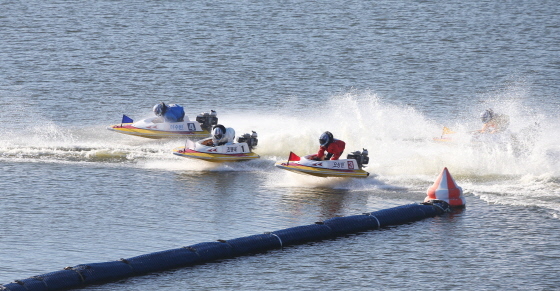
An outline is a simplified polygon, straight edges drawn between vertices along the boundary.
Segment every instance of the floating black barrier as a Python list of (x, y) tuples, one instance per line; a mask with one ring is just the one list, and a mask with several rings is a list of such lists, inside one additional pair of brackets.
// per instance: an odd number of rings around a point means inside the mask
[(337, 217), (329, 219), (324, 221), (323, 224), (329, 227), (335, 235), (339, 236), (351, 233), (361, 232), (369, 230), (378, 229), (380, 226), (379, 221), (374, 217), (369, 214), (362, 215), (358, 215), (343, 217)]
[(139, 275), (169, 269), (183, 267), (196, 264), (199, 260), (199, 256), (194, 252), (185, 248), (178, 248), (180, 249), (175, 249), (157, 252), (126, 259), (120, 259), (130, 266), (135, 275)]
[(312, 224), (314, 225), (309, 225), (294, 227), (277, 231), (271, 232), (278, 236), (283, 246), (294, 245), (317, 240), (321, 240), (329, 238), (333, 236), (332, 230), (327, 226), (323, 224)]
[(255, 235), (228, 240), (227, 242), (232, 248), (232, 256), (240, 256), (248, 254), (253, 253), (263, 252), (269, 250), (282, 247), (280, 240), (275, 234), (270, 233)]
[(0, 291), (47, 291), (64, 290), (84, 287), (88, 285), (114, 281), (125, 278), (149, 273), (190, 266), (198, 264), (281, 248), (287, 246), (322, 240), (359, 232), (408, 223), (435, 216), (440, 215), (450, 210), (449, 205), (443, 201), (435, 200), (428, 203), (406, 205), (364, 214), (344, 217), (337, 217), (313, 224), (289, 228), (271, 232), (228, 240), (219, 240), (215, 242), (205, 242), (181, 248), (162, 251), (110, 262), (83, 264), (72, 267), (68, 267), (63, 270), (32, 277), (0, 286)]
[(47, 288), (46, 290), (61, 290), (72, 287), (77, 285), (75, 284), (81, 284), (82, 280), (80, 276), (76, 271), (70, 270), (62, 270), (54, 272), (45, 274), (37, 277), (38, 279), (42, 281)]

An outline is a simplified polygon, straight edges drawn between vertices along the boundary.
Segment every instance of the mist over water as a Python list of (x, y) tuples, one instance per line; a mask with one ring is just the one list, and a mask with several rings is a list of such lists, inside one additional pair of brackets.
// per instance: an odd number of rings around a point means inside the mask
[[(152, 140), (122, 135), (106, 130), (107, 122), (87, 127), (76, 125), (60, 126), (50, 121), (35, 123), (20, 129), (4, 127), (0, 144), (1, 157), (5, 160), (27, 162), (69, 162), (113, 164), (122, 167), (135, 167), (173, 171), (260, 171), (286, 176), (281, 184), (302, 187), (326, 187), (350, 189), (405, 187), (415, 191), (424, 191), (421, 181), (430, 181), (446, 166), (465, 189), (489, 202), (540, 206), (560, 211), (559, 174), (560, 164), (560, 133), (558, 117), (549, 117), (541, 108), (524, 104), (527, 92), (517, 88), (506, 90), (490, 94), (485, 102), (472, 108), (465, 108), (462, 115), (446, 121), (435, 120), (429, 112), (422, 112), (410, 106), (389, 101), (371, 91), (352, 90), (342, 94), (332, 96), (322, 105), (302, 108), (302, 102), (294, 99), (277, 109), (243, 110), (217, 108), (219, 122), (236, 130), (237, 136), (253, 130), (259, 134), (259, 145), (256, 150), (262, 160), (245, 163), (215, 164), (172, 156), (171, 149), (185, 145), (183, 140)], [(274, 162), (286, 159), (290, 151), (302, 156), (316, 152), (318, 136), (327, 130), (346, 143), (345, 154), (366, 148), (369, 152), (370, 162), (366, 170), (372, 175), (365, 181), (340, 181), (333, 179), (325, 184), (325, 180), (286, 173), (272, 167)], [(510, 134), (506, 139), (479, 143), (473, 142), (471, 131), (481, 128), (479, 115), (486, 107), (510, 117)], [(452, 142), (438, 142), (433, 139), (441, 136), (444, 126), (455, 131)], [(151, 116), (148, 109), (139, 116)], [(21, 108), (18, 112), (25, 113), (27, 108)]]

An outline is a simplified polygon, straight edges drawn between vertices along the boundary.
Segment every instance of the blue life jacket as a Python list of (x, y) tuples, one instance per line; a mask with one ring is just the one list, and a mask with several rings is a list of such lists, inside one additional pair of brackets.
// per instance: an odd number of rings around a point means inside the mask
[(168, 104), (165, 112), (164, 115), (165, 120), (169, 122), (179, 122), (183, 121), (185, 113), (183, 107), (179, 105), (175, 104), (170, 104), (169, 106)]

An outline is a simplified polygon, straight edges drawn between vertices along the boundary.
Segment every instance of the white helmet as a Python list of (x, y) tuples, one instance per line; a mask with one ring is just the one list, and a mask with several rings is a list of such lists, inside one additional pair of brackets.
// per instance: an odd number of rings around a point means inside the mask
[(224, 126), (222, 125), (215, 125), (212, 131), (212, 135), (215, 140), (221, 140), (223, 137), (226, 131)]

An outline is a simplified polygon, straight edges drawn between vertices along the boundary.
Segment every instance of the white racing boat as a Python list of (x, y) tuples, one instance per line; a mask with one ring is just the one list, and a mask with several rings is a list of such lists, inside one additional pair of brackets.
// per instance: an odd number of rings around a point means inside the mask
[(185, 146), (176, 148), (173, 150), (173, 154), (183, 157), (203, 160), (211, 162), (220, 162), (243, 161), (257, 159), (261, 157), (252, 151), (257, 145), (258, 141), (256, 132), (253, 131), (252, 134), (247, 133), (238, 138), (237, 143), (234, 143), (217, 146), (213, 146), (205, 145), (211, 138), (206, 139), (195, 142), (189, 139), (187, 141)]
[(121, 124), (116, 124), (109, 127), (106, 129), (120, 133), (142, 137), (158, 139), (159, 138), (169, 138), (186, 137), (194, 139), (199, 139), (208, 137), (213, 126), (217, 124), (218, 120), (216, 112), (213, 110), (209, 113), (201, 113), (196, 117), (196, 121), (191, 121), (186, 115), (182, 122), (167, 122), (162, 117), (156, 116), (148, 118), (135, 122), (124, 114)]
[(288, 161), (280, 161), (275, 164), (276, 167), (297, 173), (323, 177), (343, 177), (366, 178), (370, 174), (362, 169), (369, 162), (368, 151), (364, 149), (362, 152), (358, 151), (353, 152), (347, 156), (347, 159), (331, 160), (317, 160), (311, 159), (312, 155), (308, 155), (304, 157), (299, 157), (291, 151)]
[(467, 132), (459, 132), (453, 131), (448, 128), (444, 127), (443, 134), (439, 137), (434, 137), (432, 141), (438, 142), (442, 142), (452, 144), (457, 143), (462, 144), (466, 144), (474, 146), (485, 145), (497, 145), (495, 144), (505, 145), (515, 143), (518, 136), (509, 130), (505, 130), (501, 132), (494, 133), (482, 132), (475, 130)]
[(467, 132), (457, 132), (444, 128), (443, 134), (439, 137), (434, 137), (433, 140), (438, 143), (447, 144), (453, 146), (459, 145), (472, 147), (478, 150), (491, 151), (499, 150), (500, 151), (512, 152), (516, 156), (525, 155), (531, 152), (535, 143), (539, 138), (542, 132), (538, 123), (526, 127), (515, 133), (507, 129), (501, 132), (495, 133), (482, 133), (478, 130)]

